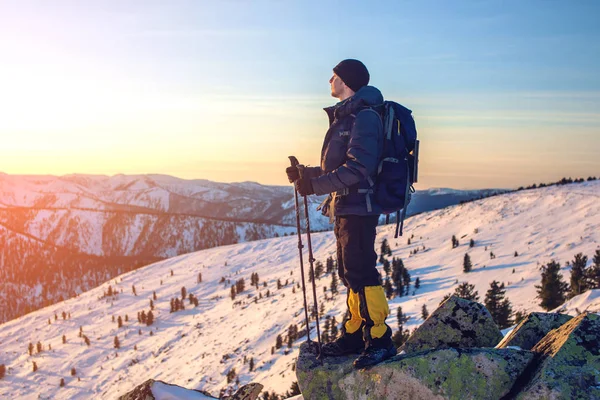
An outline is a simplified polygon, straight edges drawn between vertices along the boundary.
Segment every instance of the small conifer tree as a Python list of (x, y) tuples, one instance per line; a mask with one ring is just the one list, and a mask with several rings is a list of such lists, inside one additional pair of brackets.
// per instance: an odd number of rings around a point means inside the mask
[(120, 342), (117, 335), (116, 337), (115, 335), (114, 340), (114, 348), (119, 349), (120, 347)]
[(463, 262), (463, 271), (466, 273), (470, 272), (472, 269), (472, 265), (470, 257), (467, 252), (465, 254)]
[(535, 286), (537, 290), (537, 297), (541, 300), (540, 305), (543, 309), (549, 311), (563, 304), (566, 298), (566, 294), (568, 290), (568, 285), (563, 280), (562, 274), (560, 274), (560, 264), (553, 260), (541, 268), (542, 272), (542, 277), (541, 284)]
[(147, 326), (151, 326), (153, 324), (154, 320), (154, 315), (152, 311), (150, 310), (147, 315), (146, 320), (146, 322)]
[(38, 369), (37, 363), (34, 361), (33, 362), (33, 367), (32, 365), (33, 369), (33, 372), (36, 372)]
[(588, 283), (591, 289), (600, 289), (600, 249), (597, 249), (594, 256), (592, 260), (592, 265), (589, 269), (587, 273)]
[(76, 370), (73, 366), (73, 368), (71, 368), (71, 376), (75, 376), (76, 374)]
[(571, 298), (576, 296), (587, 291), (588, 287), (588, 283), (586, 277), (586, 272), (585, 267), (586, 267), (588, 258), (581, 253), (577, 253), (575, 257), (571, 264), (570, 286), (570, 290), (569, 297)]
[(429, 314), (428, 310), (425, 304), (423, 304), (422, 309), (422, 315), (421, 315), (423, 320), (426, 320), (428, 318)]
[(334, 295), (338, 294), (338, 281), (337, 274), (333, 273), (332, 276), (330, 287), (330, 292), (331, 290), (332, 295)]
[(500, 329), (504, 329), (508, 327), (512, 324), (512, 307), (508, 298), (505, 298), (506, 291), (504, 288), (504, 283), (500, 284), (495, 280), (490, 284), (490, 288), (486, 294), (484, 303), (492, 318), (496, 324)]
[(0, 379), (4, 378), (6, 374), (6, 368), (5, 364), (0, 364)]

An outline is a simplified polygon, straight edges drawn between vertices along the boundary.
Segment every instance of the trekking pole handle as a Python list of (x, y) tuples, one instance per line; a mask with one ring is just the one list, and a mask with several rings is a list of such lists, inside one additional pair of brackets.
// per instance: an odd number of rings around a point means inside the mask
[(299, 173), (299, 177), (302, 179), (304, 175), (304, 165), (299, 164), (299, 162), (295, 156), (288, 156), (289, 160), (290, 158), (291, 165), (292, 167), (296, 167), (297, 168)]

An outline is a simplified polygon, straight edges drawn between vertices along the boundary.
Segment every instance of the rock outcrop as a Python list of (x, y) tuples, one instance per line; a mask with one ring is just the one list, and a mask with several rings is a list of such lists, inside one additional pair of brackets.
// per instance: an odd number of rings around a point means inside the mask
[(595, 314), (584, 313), (569, 321), (559, 328), (552, 331), (533, 347), (532, 351), (536, 353), (539, 358), (536, 370), (531, 381), (516, 399), (523, 400), (562, 399), (591, 399), (600, 400), (600, 317)]
[(355, 370), (352, 366), (353, 357), (325, 358), (323, 365), (315, 358), (315, 354), (303, 344), (297, 366), (298, 379), (304, 398), (311, 399), (404, 399), (408, 400), (459, 399), (497, 399), (507, 394), (511, 389), (515, 380), (525, 369), (533, 358), (533, 353), (526, 351), (510, 349), (450, 349), (430, 350), (397, 356), (391, 360), (365, 370)]
[(594, 314), (583, 314), (575, 318), (558, 314), (532, 313), (500, 343), (498, 328), (488, 318), (489, 314), (482, 305), (454, 297), (444, 302), (407, 341), (400, 354), (369, 369), (355, 370), (351, 364), (356, 356), (332, 357), (316, 360), (316, 351), (305, 343), (301, 346), (296, 368), (298, 383), (305, 399), (390, 399), (424, 400), (465, 399), (480, 400), (556, 400), (587, 399), (600, 400), (600, 317)]
[(498, 344), (497, 348), (518, 347), (525, 350), (530, 350), (545, 336), (552, 330), (560, 327), (574, 317), (564, 314), (535, 312), (530, 314), (525, 318)]
[(400, 349), (406, 353), (410, 353), (428, 349), (495, 347), (503, 337), (487, 309), (481, 304), (454, 296), (451, 296), (436, 309), (423, 324), (419, 326)]
[[(172, 400), (176, 399), (195, 400), (204, 400), (217, 399), (206, 392), (185, 388), (160, 381), (149, 379), (129, 392), (119, 397), (118, 400)], [(229, 400), (256, 400), (264, 385), (257, 383), (251, 383), (240, 388), (234, 395), (222, 398)]]

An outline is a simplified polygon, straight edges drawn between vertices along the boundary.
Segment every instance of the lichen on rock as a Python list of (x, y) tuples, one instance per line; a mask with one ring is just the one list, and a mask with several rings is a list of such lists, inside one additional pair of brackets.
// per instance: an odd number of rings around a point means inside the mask
[(436, 309), (422, 325), (417, 328), (401, 348), (406, 353), (410, 353), (428, 349), (495, 347), (503, 337), (488, 311), (482, 304), (457, 297), (452, 295)]
[(583, 313), (569, 321), (559, 328), (552, 331), (533, 347), (532, 351), (538, 354), (538, 367), (531, 380), (517, 398), (521, 400), (550, 399), (600, 399), (600, 317), (595, 314)]
[(565, 314), (533, 312), (520, 322), (511, 333), (506, 336), (496, 347), (499, 348), (506, 348), (512, 346), (516, 346), (522, 349), (529, 350), (531, 349), (552, 330), (560, 327), (574, 317)]

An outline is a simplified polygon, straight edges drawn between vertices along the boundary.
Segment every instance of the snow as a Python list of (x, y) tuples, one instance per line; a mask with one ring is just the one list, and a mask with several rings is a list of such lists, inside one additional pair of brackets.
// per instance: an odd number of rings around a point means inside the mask
[(184, 388), (179, 387), (165, 384), (161, 382), (155, 382), (152, 386), (151, 390), (155, 400), (199, 400), (214, 399), (214, 397), (210, 397), (203, 394), (199, 392), (188, 390)]
[[(171, 258), (123, 275), (75, 298), (53, 305), (0, 325), (0, 362), (7, 366), (7, 376), (0, 381), (0, 398), (40, 399), (113, 399), (151, 378), (188, 388), (205, 390), (216, 396), (227, 385), (226, 374), (234, 367), (241, 384), (261, 382), (269, 392), (285, 393), (296, 378), (293, 366), (303, 338), (270, 354), (278, 333), (285, 337), (291, 323), (303, 328), (302, 290), (292, 288), (300, 281), (296, 235), (212, 248)], [(591, 258), (600, 242), (600, 181), (510, 193), (418, 215), (406, 220), (404, 237), (393, 239), (395, 225), (377, 227), (377, 253), (383, 238), (388, 240), (394, 257), (402, 258), (414, 281), (418, 276), (422, 285), (412, 295), (391, 299), (388, 324), (397, 330), (396, 309), (400, 306), (410, 318), (403, 328), (414, 329), (422, 323), (421, 309), (424, 304), (431, 313), (446, 294), (452, 292), (461, 281), (474, 284), (482, 303), (491, 280), (505, 282), (508, 297), (515, 311), (540, 311), (535, 287), (540, 281), (539, 267), (553, 259), (561, 263), (563, 277), (568, 280), (569, 267), (564, 264), (580, 252)], [(327, 315), (334, 316), (340, 323), (345, 309), (345, 289), (340, 285), (340, 293), (332, 298), (329, 288), (331, 275), (317, 279), (317, 293)], [(559, 309), (574, 316), (580, 311), (600, 312), (600, 290), (593, 290), (572, 299)], [(312, 233), (314, 256), (319, 262), (336, 253), (333, 232)], [(199, 299), (199, 307), (192, 307), (187, 300), (184, 311), (170, 313), (170, 299), (180, 296), (182, 286)], [(154, 290), (157, 296), (154, 309), (155, 323), (149, 327), (137, 321), (137, 312), (148, 311)], [(243, 277), (247, 288), (232, 301), (229, 296), (231, 286)], [(29, 356), (26, 345), (40, 341), (45, 346), (42, 353)], [(469, 253), (474, 267), (468, 275), (461, 270), (464, 253)], [(115, 298), (101, 298), (109, 285), (121, 293)], [(88, 348), (78, 336), (80, 325), (92, 343)], [(111, 319), (128, 315), (129, 319), (120, 329)], [(251, 273), (259, 273), (259, 288), (250, 287)], [(452, 249), (450, 239), (453, 234), (460, 240), (460, 247)], [(250, 371), (244, 357), (254, 359), (255, 371)], [(71, 312), (71, 319), (62, 320), (61, 311)], [(118, 350), (113, 347), (115, 335), (122, 345)], [(307, 246), (305, 242), (304, 261), (308, 268)], [(166, 396), (174, 394), (167, 388), (160, 388)], [(32, 372), (32, 361), (37, 362), (38, 372)], [(275, 282), (289, 283), (279, 290)], [(65, 378), (66, 386), (59, 388), (60, 378)], [(77, 368), (77, 376), (70, 375), (71, 367)], [(202, 273), (202, 283), (197, 283), (198, 273)], [(476, 247), (468, 248), (471, 237)], [(132, 284), (136, 287), (137, 296), (132, 293)], [(314, 339), (315, 330), (312, 322), (311, 334)], [(497, 255), (490, 260), (490, 250)], [(68, 343), (61, 343), (64, 334)]]

